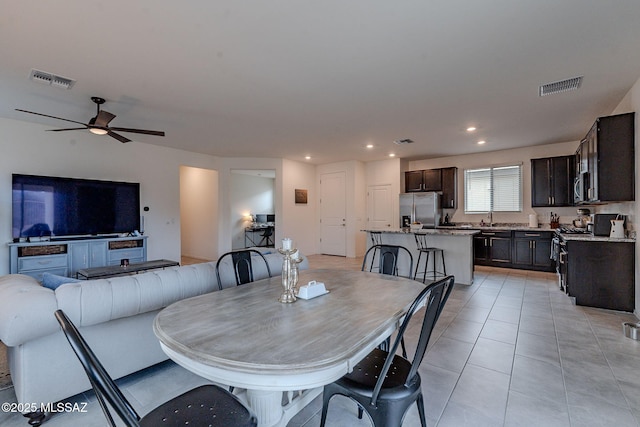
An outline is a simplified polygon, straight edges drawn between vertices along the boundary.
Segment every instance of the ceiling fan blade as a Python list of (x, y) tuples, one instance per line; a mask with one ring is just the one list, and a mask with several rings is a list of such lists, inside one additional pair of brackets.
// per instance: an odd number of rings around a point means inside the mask
[(127, 132), (143, 134), (158, 136), (165, 136), (165, 132), (163, 131), (146, 130), (116, 127), (110, 127), (111, 130), (119, 131), (123, 132)]
[(125, 137), (114, 132), (110, 129), (109, 129), (107, 134), (112, 137), (123, 143), (130, 142), (131, 140)]
[(85, 123), (84, 123), (77, 121), (62, 118), (54, 116), (44, 114), (25, 110), (20, 109), (16, 109), (16, 111), (18, 111), (27, 113), (41, 116), (55, 119), (60, 120), (62, 120), (74, 123), (80, 124), (86, 127)]
[(98, 113), (98, 114), (95, 119), (94, 125), (98, 127), (106, 127), (110, 121), (114, 119), (117, 116), (113, 114), (103, 110)]
[(77, 128), (73, 128), (55, 129), (50, 129), (46, 131), (58, 132), (62, 131), (79, 130), (83, 130), (87, 129), (86, 125), (85, 127)]

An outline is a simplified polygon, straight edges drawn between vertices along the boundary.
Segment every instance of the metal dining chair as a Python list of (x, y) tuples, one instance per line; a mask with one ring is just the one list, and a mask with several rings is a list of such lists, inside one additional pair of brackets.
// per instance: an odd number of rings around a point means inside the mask
[(274, 245), (273, 237), (274, 227), (270, 226), (266, 227), (261, 235), (261, 239), (258, 245), (258, 246), (263, 247), (273, 247)]
[(238, 286), (244, 284), (249, 283), (254, 281), (254, 276), (253, 261), (256, 260), (261, 259), (266, 267), (268, 277), (273, 277), (268, 262), (262, 253), (254, 249), (244, 249), (242, 250), (232, 251), (224, 254), (219, 258), (216, 264), (216, 274), (219, 290), (223, 290), (220, 272), (221, 264), (225, 258), (231, 258), (232, 265), (234, 272), (236, 284)]
[(62, 310), (56, 310), (55, 316), (72, 348), (82, 365), (88, 377), (99, 403), (110, 426), (115, 427), (116, 424), (107, 404), (112, 408), (114, 413), (129, 427), (149, 427), (186, 425), (220, 427), (236, 426), (241, 427), (257, 427), (257, 419), (253, 413), (243, 405), (241, 401), (231, 393), (215, 385), (209, 385), (201, 386), (186, 392), (160, 405), (141, 418), (99, 361), (77, 329)]
[[(337, 394), (349, 397), (358, 403), (360, 418), (364, 409), (377, 427), (400, 426), (405, 413), (415, 401), (417, 405), (422, 427), (426, 427), (426, 418), (420, 376), (418, 369), (426, 351), (433, 329), (454, 286), (454, 276), (449, 276), (425, 287), (413, 302), (403, 320), (393, 344), (388, 352), (377, 347), (353, 368), (352, 372), (324, 387), (321, 420), (321, 427), (325, 426), (329, 402), (332, 397)], [(395, 354), (414, 314), (423, 303), (426, 308), (415, 352), (410, 360), (405, 357)]]
[[(410, 251), (403, 246), (383, 244), (378, 244), (370, 247), (366, 252), (363, 261), (361, 269), (363, 271), (377, 272), (383, 274), (398, 276), (398, 262), (402, 265), (408, 263), (408, 272), (407, 277), (411, 278), (413, 270), (413, 257)], [(400, 257), (407, 259), (404, 262), (400, 261)], [(377, 266), (375, 265), (376, 255), (377, 253)]]
[[(398, 276), (398, 264), (401, 254), (408, 259), (408, 273), (407, 277), (411, 277), (413, 262), (413, 257), (410, 251), (406, 247), (395, 245), (386, 245), (375, 245), (369, 248), (365, 254), (361, 269), (364, 272), (367, 264), (368, 257), (371, 257), (371, 263), (368, 271), (387, 275)], [(379, 346), (383, 349), (389, 349), (390, 339), (388, 338)], [(406, 349), (403, 339), (401, 343), (403, 355), (406, 355)], [(376, 253), (378, 254), (378, 264), (377, 269), (374, 264)]]

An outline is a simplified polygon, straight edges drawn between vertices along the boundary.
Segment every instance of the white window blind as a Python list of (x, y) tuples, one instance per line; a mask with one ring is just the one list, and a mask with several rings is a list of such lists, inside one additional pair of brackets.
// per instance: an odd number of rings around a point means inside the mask
[(485, 213), (490, 211), (497, 212), (522, 212), (522, 194), (521, 165), (511, 165), (509, 166), (491, 167), (465, 170), (464, 176), (465, 182), (465, 213)]

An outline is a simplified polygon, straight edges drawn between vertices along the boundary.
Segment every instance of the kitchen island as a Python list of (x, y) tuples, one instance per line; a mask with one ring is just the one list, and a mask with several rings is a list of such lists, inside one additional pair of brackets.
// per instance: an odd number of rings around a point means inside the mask
[[(427, 234), (428, 246), (443, 249), (447, 274), (455, 276), (455, 283), (469, 285), (473, 284), (473, 236), (479, 233), (479, 230), (463, 229), (421, 229), (415, 233)], [(395, 229), (373, 230), (367, 229), (368, 236), (367, 241), (368, 248), (372, 245), (370, 235), (372, 231), (382, 233), (382, 243), (387, 244), (405, 246), (411, 253), (414, 260), (414, 271), (418, 257), (418, 252), (414, 232), (403, 229)], [(408, 266), (400, 264), (399, 269), (399, 274), (406, 276), (408, 272)], [(424, 268), (424, 255), (421, 262), (420, 271)], [(438, 256), (438, 270), (441, 271), (440, 260)], [(409, 275), (413, 277), (413, 270)]]

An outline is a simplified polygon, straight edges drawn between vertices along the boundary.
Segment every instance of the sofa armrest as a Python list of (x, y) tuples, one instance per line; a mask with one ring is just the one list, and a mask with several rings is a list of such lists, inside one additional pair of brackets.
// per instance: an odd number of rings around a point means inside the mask
[(48, 335), (58, 330), (59, 326), (53, 314), (58, 308), (54, 291), (43, 287), (35, 278), (20, 274), (11, 274), (0, 277), (0, 340), (7, 346), (16, 346), (39, 337)]

